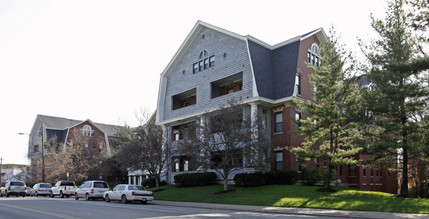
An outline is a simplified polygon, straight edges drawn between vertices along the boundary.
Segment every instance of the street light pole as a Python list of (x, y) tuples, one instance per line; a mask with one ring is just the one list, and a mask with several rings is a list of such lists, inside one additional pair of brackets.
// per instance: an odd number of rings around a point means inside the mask
[(45, 182), (45, 166), (44, 151), (44, 125), (42, 122), (42, 182)]

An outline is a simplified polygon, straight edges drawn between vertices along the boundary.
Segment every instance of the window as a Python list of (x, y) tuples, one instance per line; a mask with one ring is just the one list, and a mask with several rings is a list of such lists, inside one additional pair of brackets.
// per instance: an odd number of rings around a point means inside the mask
[(299, 130), (299, 129), (301, 125), (301, 121), (300, 123), (301, 117), (301, 112), (296, 111), (295, 114), (296, 129)]
[(282, 112), (278, 112), (276, 113), (275, 114), (275, 133), (279, 133), (283, 131), (283, 121), (282, 121), (283, 119), (282, 114), (283, 116)]
[(296, 93), (297, 95), (301, 95), (301, 75), (297, 73), (296, 76), (295, 81), (295, 85)]
[(81, 130), (82, 135), (87, 136), (94, 136), (94, 132), (90, 126), (89, 125), (85, 125)]
[(209, 67), (214, 67), (215, 57), (213, 56), (212, 55), (209, 59)]
[(309, 51), (308, 52), (308, 63), (309, 63), (316, 66), (321, 66), (320, 50), (318, 45), (315, 43), (313, 43)]
[(275, 153), (275, 170), (282, 170), (283, 164), (283, 153), (282, 151), (278, 151), (276, 152)]
[(263, 109), (262, 112), (262, 127), (263, 129), (267, 129), (268, 127), (268, 114), (267, 110)]
[(319, 158), (314, 158), (314, 162), (315, 166), (314, 164), (315, 168), (319, 168)]
[(211, 67), (214, 67), (214, 60), (215, 62), (214, 56), (207, 57), (208, 55), (207, 51), (205, 50), (204, 50), (200, 53), (199, 58), (199, 59), (197, 62), (193, 63), (193, 74), (200, 72)]
[(88, 142), (85, 142), (85, 150), (88, 150), (89, 146)]
[(356, 165), (353, 164), (349, 166), (349, 176), (356, 176)]
[(296, 156), (296, 171), (298, 171), (298, 172), (302, 170), (302, 168), (301, 164), (299, 160), (299, 156), (297, 154)]
[(366, 168), (364, 166), (362, 170), (363, 172), (362, 171), (363, 177), (366, 177)]
[(32, 152), (39, 152), (39, 145), (34, 145), (34, 151)]

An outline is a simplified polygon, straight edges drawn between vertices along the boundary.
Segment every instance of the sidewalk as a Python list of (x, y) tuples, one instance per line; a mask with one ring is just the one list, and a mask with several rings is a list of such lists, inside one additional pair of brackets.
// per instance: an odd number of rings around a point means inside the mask
[(251, 212), (272, 213), (282, 214), (303, 215), (321, 216), (330, 217), (360, 218), (376, 219), (387, 218), (391, 219), (398, 218), (429, 218), (429, 214), (413, 214), (401, 213), (381, 212), (359, 211), (336, 210), (330, 209), (317, 209), (305, 208), (283, 207), (273, 207), (261, 206), (241, 205), (219, 204), (207, 203), (185, 202), (163, 201), (156, 200), (151, 203), (159, 205), (178, 206), (184, 207), (205, 208), (211, 209), (226, 210), (247, 211)]

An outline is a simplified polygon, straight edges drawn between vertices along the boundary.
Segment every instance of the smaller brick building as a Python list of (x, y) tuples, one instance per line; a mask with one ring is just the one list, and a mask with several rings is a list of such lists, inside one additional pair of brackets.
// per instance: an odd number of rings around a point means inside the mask
[[(93, 122), (89, 119), (83, 121), (43, 115), (37, 115), (30, 134), (28, 149), (28, 158), (31, 160), (30, 175), (33, 174), (32, 178), (41, 180), (40, 171), (35, 171), (41, 168), (40, 159), (42, 155), (42, 147), (45, 147), (45, 172), (52, 171), (55, 167), (50, 164), (49, 157), (49, 152), (46, 143), (51, 139), (55, 138), (57, 143), (57, 151), (60, 153), (66, 153), (66, 149), (67, 145), (72, 145), (81, 136), (85, 137), (84, 148), (86, 156), (95, 156), (101, 153), (107, 157), (111, 156), (111, 149), (115, 138), (122, 127), (118, 126), (98, 123)], [(93, 173), (85, 173), (85, 180), (97, 179), (106, 180), (108, 176), (103, 176), (100, 171)], [(100, 161), (100, 169), (103, 164)], [(42, 138), (44, 143), (42, 145)], [(67, 177), (65, 174), (64, 179)]]

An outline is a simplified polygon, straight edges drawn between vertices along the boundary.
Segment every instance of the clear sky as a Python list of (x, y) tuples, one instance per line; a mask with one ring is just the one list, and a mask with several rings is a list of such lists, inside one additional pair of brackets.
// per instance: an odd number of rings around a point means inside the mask
[(269, 44), (273, 45), (321, 27), (328, 33), (331, 26), (335, 27), (348, 49), (359, 53), (356, 37), (367, 39), (372, 33), (369, 16), (371, 12), (377, 17), (384, 17), (386, 3), (381, 0), (307, 0), (303, 1), (269, 0), (262, 1), (244, 0), (218, 0), (214, 1), (186, 0), (156, 1), (106, 0), (0, 0), (0, 101), (1, 105), (0, 122), (0, 155), (5, 163), (28, 164), (27, 158), (28, 136), (17, 133), (30, 133), (37, 114), (54, 116), (80, 120), (90, 119), (95, 122), (119, 125), (126, 123), (133, 126), (138, 124), (135, 115), (142, 108), (153, 112), (156, 107), (159, 79), (160, 75), (195, 24), (200, 20), (241, 35), (251, 35)]

